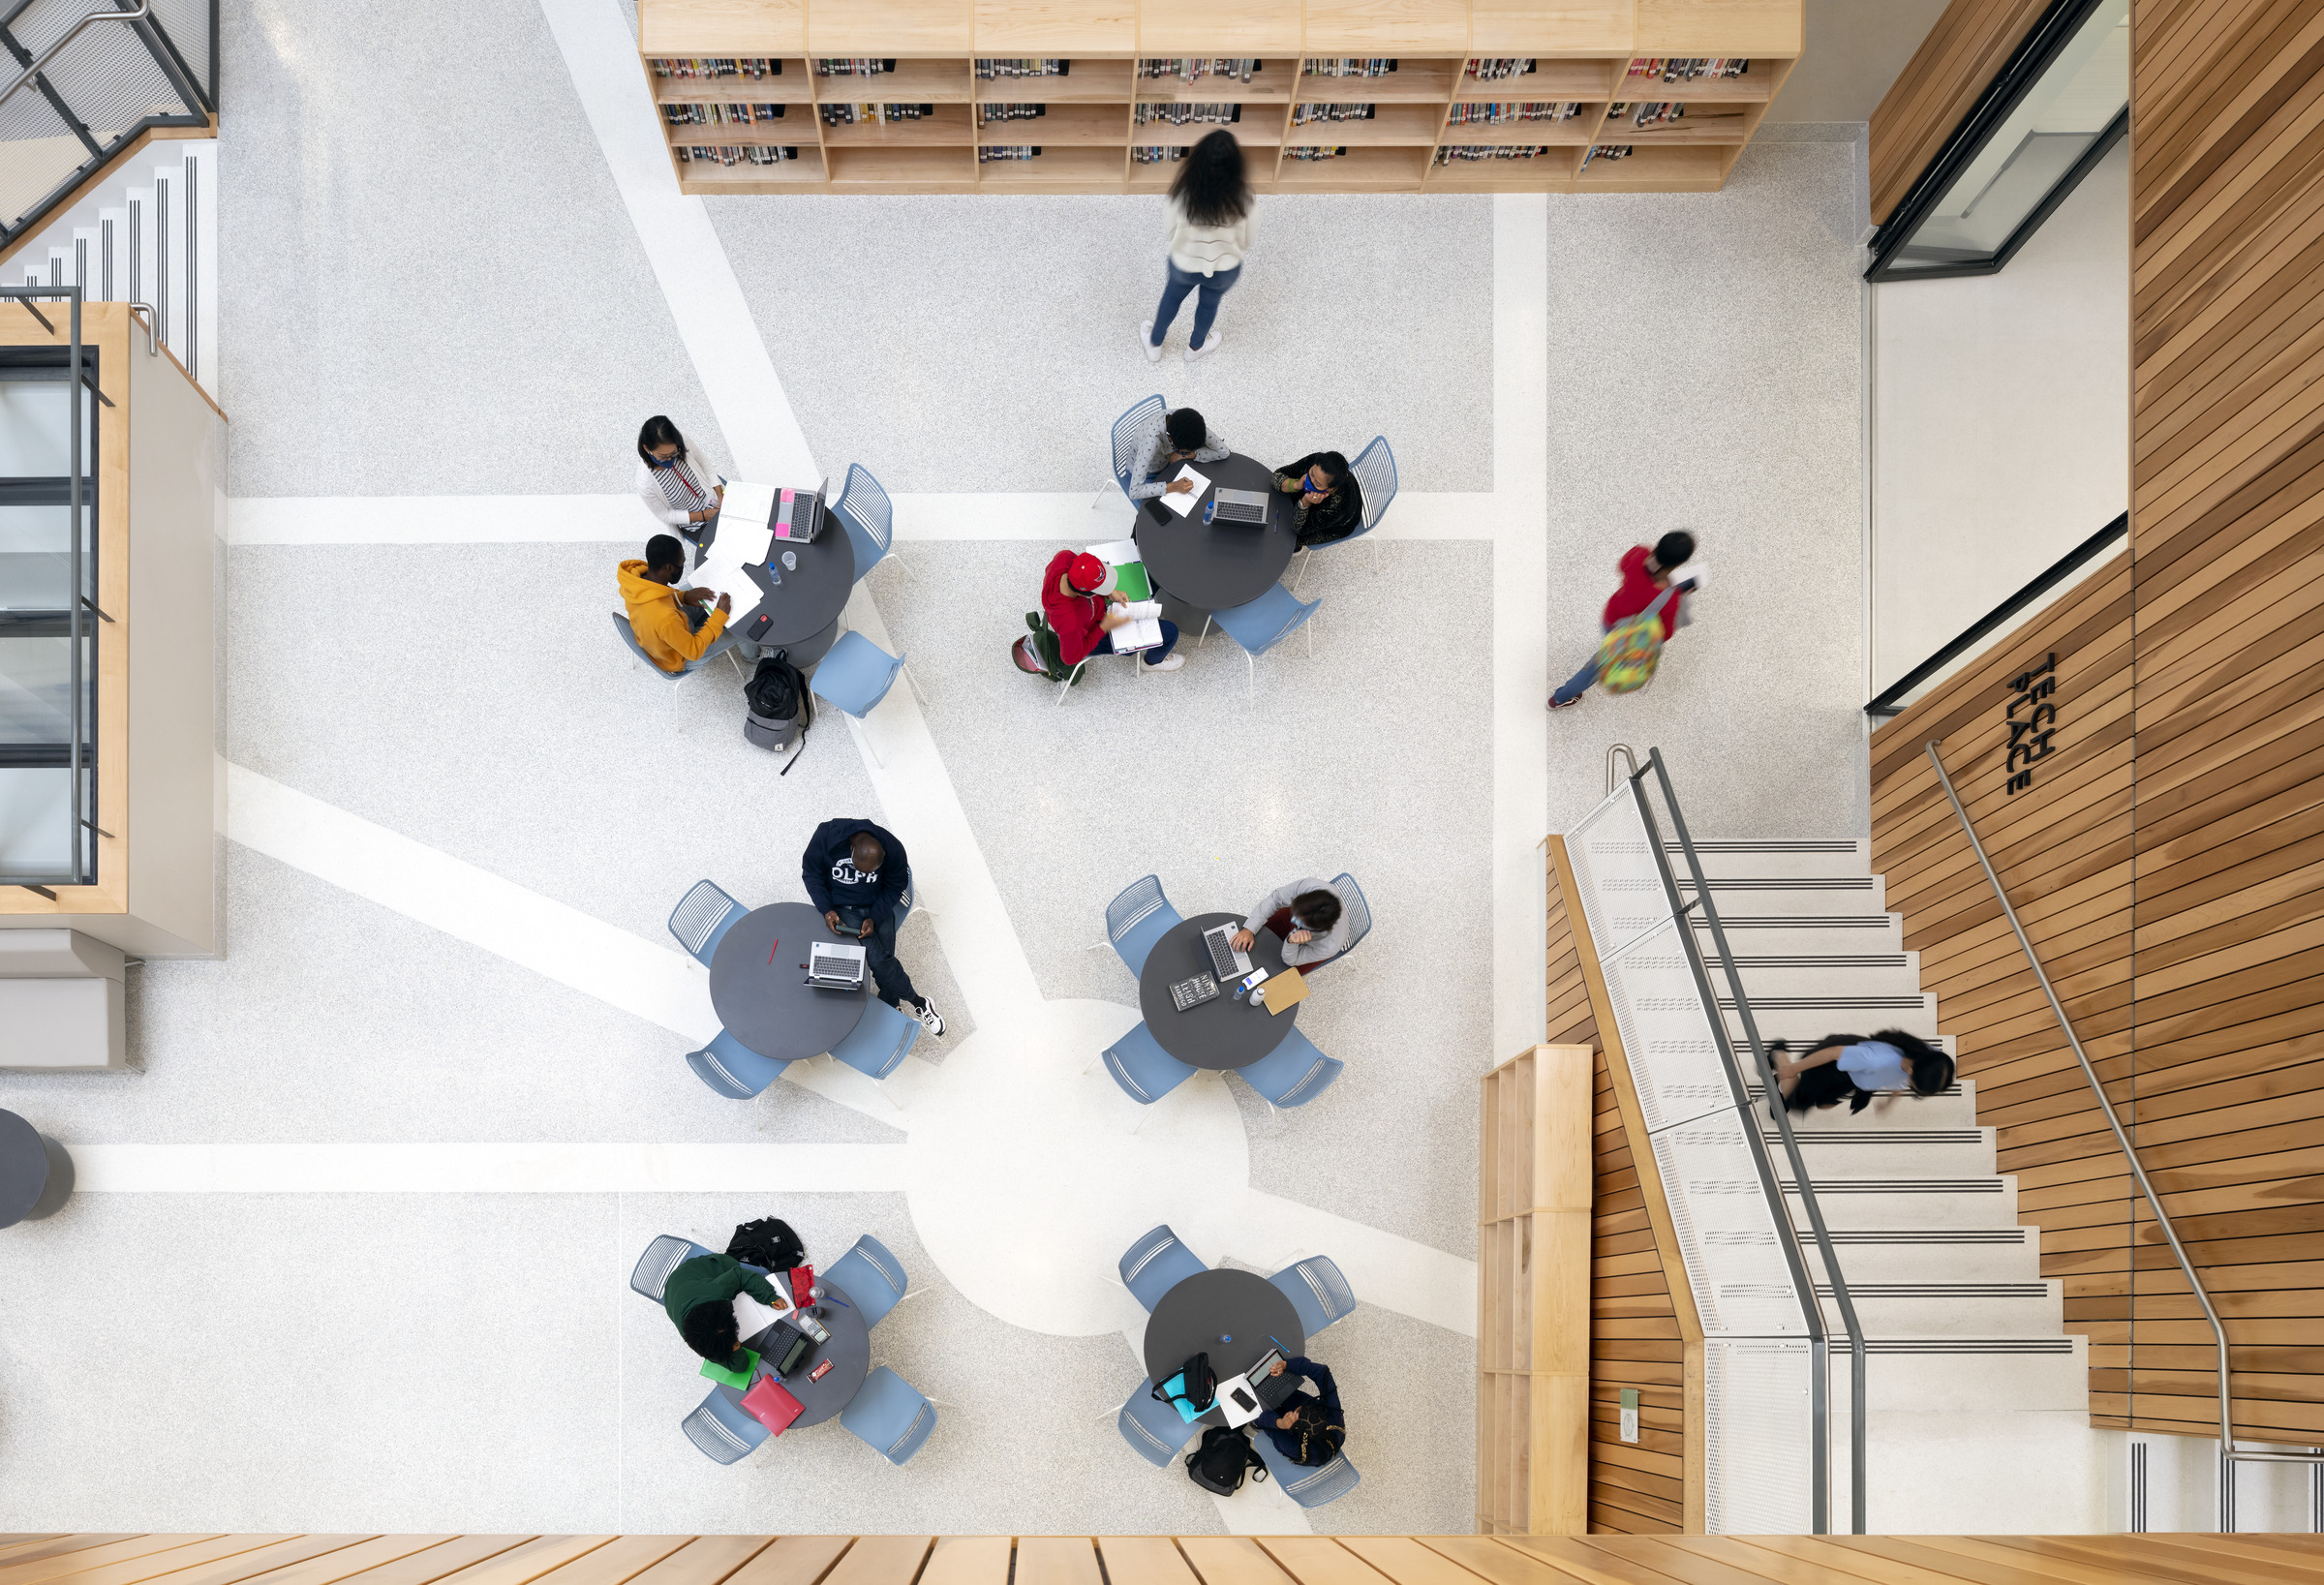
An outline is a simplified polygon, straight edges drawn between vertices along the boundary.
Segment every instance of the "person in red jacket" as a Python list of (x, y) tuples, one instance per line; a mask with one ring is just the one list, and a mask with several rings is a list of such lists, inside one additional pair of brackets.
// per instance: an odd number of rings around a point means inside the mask
[[(1133, 618), (1122, 595), (1114, 590), (1114, 572), (1098, 557), (1069, 550), (1058, 551), (1046, 569), (1042, 599), (1045, 618), (1058, 638), (1061, 661), (1069, 667), (1093, 655), (1113, 654), (1113, 631)], [(1158, 671), (1172, 671), (1183, 665), (1183, 657), (1172, 654), (1180, 631), (1173, 622), (1159, 621), (1163, 643), (1146, 652), (1146, 666)]]
[[(1664, 534), (1653, 547), (1634, 546), (1620, 558), (1621, 586), (1607, 601), (1603, 613), (1603, 630), (1610, 631), (1617, 624), (1644, 612), (1672, 583), (1675, 571), (1695, 554), (1694, 536), (1680, 530)], [(1599, 655), (1596, 648), (1580, 670), (1553, 693), (1547, 706), (1551, 710), (1573, 706), (1598, 680)], [(1679, 607), (1692, 588), (1691, 579), (1680, 577), (1681, 592), (1664, 605), (1661, 618), (1664, 640), (1667, 642), (1685, 619)]]

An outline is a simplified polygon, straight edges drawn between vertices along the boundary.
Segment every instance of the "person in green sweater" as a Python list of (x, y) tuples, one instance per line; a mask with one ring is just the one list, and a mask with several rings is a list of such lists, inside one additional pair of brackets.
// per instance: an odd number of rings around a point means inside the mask
[(786, 1301), (766, 1277), (724, 1254), (709, 1254), (683, 1261), (670, 1274), (664, 1286), (664, 1309), (686, 1342), (699, 1356), (738, 1372), (746, 1367), (732, 1303), (738, 1293), (744, 1293), (776, 1310), (787, 1309)]

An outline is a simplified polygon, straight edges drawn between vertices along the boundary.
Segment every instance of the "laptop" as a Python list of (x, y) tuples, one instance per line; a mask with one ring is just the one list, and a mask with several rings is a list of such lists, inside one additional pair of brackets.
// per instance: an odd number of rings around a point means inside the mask
[(795, 544), (810, 542), (825, 529), (829, 516), (825, 503), (828, 482), (826, 478), (811, 494), (805, 491), (789, 492), (791, 499), (787, 501), (778, 500), (773, 503), (768, 521), (773, 539), (780, 544)]
[(1214, 491), (1213, 521), (1264, 527), (1269, 521), (1269, 500), (1266, 492), (1222, 487)]
[(1280, 1377), (1269, 1374), (1276, 1363), (1285, 1361), (1285, 1357), (1279, 1347), (1271, 1347), (1249, 1369), (1245, 1374), (1252, 1390), (1267, 1410), (1275, 1410), (1298, 1391), (1297, 1380), (1288, 1371)]
[(868, 960), (866, 949), (859, 945), (817, 941), (811, 943), (806, 983), (814, 988), (849, 991), (860, 991), (864, 985)]
[(1235, 951), (1230, 942), (1239, 926), (1234, 925), (1219, 925), (1206, 930), (1203, 935), (1215, 975), (1221, 981), (1238, 979), (1250, 973), (1253, 966), (1246, 953)]

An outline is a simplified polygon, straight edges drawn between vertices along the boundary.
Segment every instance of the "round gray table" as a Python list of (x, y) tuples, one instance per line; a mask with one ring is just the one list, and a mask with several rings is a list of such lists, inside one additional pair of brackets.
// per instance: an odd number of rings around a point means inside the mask
[[(746, 566), (745, 572), (761, 590), (761, 600), (748, 612), (736, 611), (730, 619), (727, 632), (758, 646), (789, 648), (793, 662), (805, 666), (821, 657), (836, 635), (836, 623), (856, 580), (854, 549), (842, 522), (834, 513), (814, 540), (802, 544), (776, 540), (769, 552), (782, 582), (775, 584), (766, 565)], [(716, 538), (715, 524), (695, 554), (695, 566)], [(765, 633), (754, 637), (749, 630), (761, 615), (771, 619)], [(793, 553), (799, 564), (793, 570), (780, 568), (780, 558), (785, 549)]]
[[(828, 1343), (814, 1345), (780, 1384), (802, 1404), (802, 1413), (791, 1428), (819, 1424), (839, 1415), (860, 1390), (870, 1369), (869, 1328), (860, 1310), (835, 1301), (827, 1295), (848, 1296), (820, 1271), (816, 1278), (826, 1295), (818, 1319), (831, 1334)], [(809, 1381), (809, 1374), (827, 1357), (834, 1365), (819, 1381)], [(743, 1394), (721, 1384), (718, 1388), (739, 1407)], [(757, 1352), (759, 1342), (773, 1329), (772, 1326), (744, 1344)], [(756, 1376), (760, 1379), (772, 1374), (771, 1365), (763, 1360)], [(791, 1319), (790, 1311), (780, 1319)]]
[(39, 1133), (28, 1121), (12, 1112), (0, 1111), (0, 1229), (21, 1221), (42, 1219), (53, 1213), (70, 1196), (74, 1183), (73, 1162), (62, 1146)]
[[(1177, 1009), (1169, 989), (1173, 983), (1213, 969), (1202, 932), (1217, 924), (1240, 925), (1240, 915), (1210, 912), (1181, 921), (1152, 945), (1140, 977), (1140, 1007), (1146, 1025), (1168, 1054), (1196, 1067), (1216, 1070), (1239, 1069), (1259, 1060), (1278, 1047), (1297, 1020), (1302, 1002), (1275, 1015), (1246, 999), (1235, 1001), (1230, 984), (1222, 982), (1220, 996), (1182, 1012)], [(1255, 969), (1263, 967), (1273, 973), (1283, 972), (1282, 938), (1262, 928), (1246, 955)]]
[[(1188, 1277), (1172, 1287), (1154, 1307), (1145, 1332), (1144, 1355), (1149, 1380), (1158, 1385), (1177, 1373), (1192, 1355), (1204, 1352), (1220, 1381), (1246, 1370), (1270, 1347), (1279, 1346), (1287, 1358), (1303, 1356), (1306, 1338), (1291, 1299), (1263, 1276), (1237, 1269), (1211, 1269)], [(1215, 1408), (1201, 1417), (1204, 1424), (1225, 1424), (1224, 1417)]]
[(1157, 500), (1142, 503), (1134, 534), (1149, 577), (1159, 592), (1196, 610), (1210, 612), (1249, 603), (1281, 579), (1297, 547), (1293, 523), (1297, 500), (1273, 489), (1271, 469), (1246, 456), (1232, 453), (1225, 461), (1192, 465), (1218, 486), (1262, 491), (1269, 495), (1269, 523), (1265, 526), (1202, 522), (1206, 494), (1182, 520)]
[(810, 941), (853, 940), (852, 936), (834, 936), (818, 911), (806, 902), (783, 902), (756, 908), (732, 925), (720, 942), (710, 967), (710, 996), (724, 1029), (750, 1050), (775, 1061), (797, 1061), (826, 1052), (854, 1029), (864, 1015), (872, 983), (868, 971), (864, 990), (851, 992), (813, 989), (804, 983)]

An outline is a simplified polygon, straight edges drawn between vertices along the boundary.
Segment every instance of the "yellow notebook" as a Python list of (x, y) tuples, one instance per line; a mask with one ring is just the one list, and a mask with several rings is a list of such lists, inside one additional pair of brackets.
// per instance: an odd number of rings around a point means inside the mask
[(1307, 997), (1309, 992), (1305, 980), (1296, 967), (1287, 967), (1262, 984), (1258, 993), (1271, 1014), (1279, 1014)]

